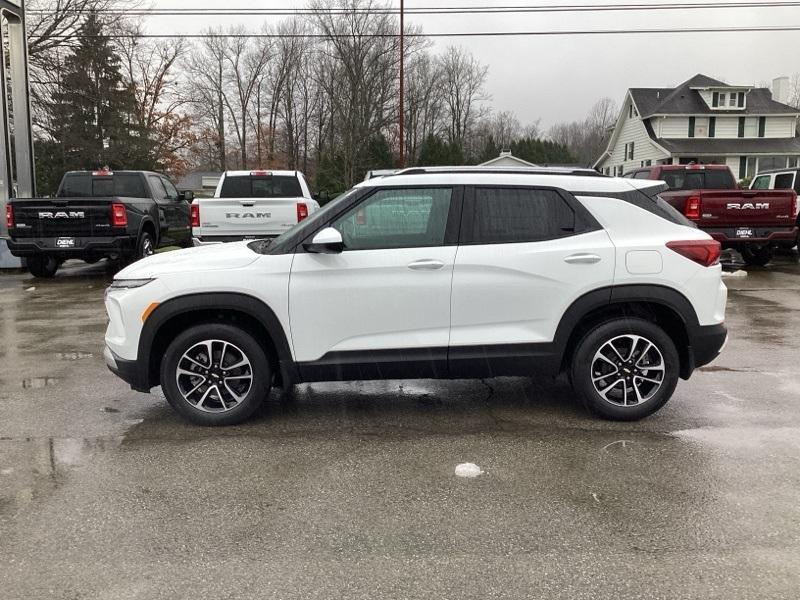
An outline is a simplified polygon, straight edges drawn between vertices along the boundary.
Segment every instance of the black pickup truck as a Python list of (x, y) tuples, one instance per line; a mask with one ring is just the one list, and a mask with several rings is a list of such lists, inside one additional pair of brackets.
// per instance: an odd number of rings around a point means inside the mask
[(179, 193), (169, 179), (158, 173), (142, 171), (116, 171), (70, 171), (63, 176), (56, 196), (52, 198), (14, 198), (7, 203), (8, 248), (14, 256), (25, 258), (29, 270), (35, 277), (53, 277), (63, 260), (74, 257), (92, 263), (106, 257), (124, 263), (150, 255), (159, 247), (168, 245), (191, 246), (190, 204), (194, 195), (190, 192)]

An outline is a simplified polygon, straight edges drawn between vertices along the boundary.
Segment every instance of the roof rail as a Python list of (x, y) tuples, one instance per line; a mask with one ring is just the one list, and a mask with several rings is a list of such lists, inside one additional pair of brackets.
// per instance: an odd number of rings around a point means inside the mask
[(565, 175), (599, 177), (609, 177), (590, 168), (570, 167), (493, 167), (469, 166), (465, 167), (455, 166), (453, 167), (412, 167), (384, 177), (392, 177), (406, 175), (431, 174), (458, 174), (462, 173), (473, 174), (525, 174), (548, 175)]

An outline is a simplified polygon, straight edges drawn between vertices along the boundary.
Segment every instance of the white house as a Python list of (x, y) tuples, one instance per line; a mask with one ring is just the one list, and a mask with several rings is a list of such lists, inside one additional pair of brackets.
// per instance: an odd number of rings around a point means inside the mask
[(478, 165), (479, 166), (508, 167), (535, 167), (538, 166), (513, 155), (511, 151), (501, 151), (498, 156)]
[(788, 94), (788, 77), (774, 80), (774, 98), (769, 89), (727, 84), (699, 74), (675, 88), (632, 88), (628, 90), (618, 119), (606, 150), (594, 164), (595, 168), (608, 175), (620, 175), (632, 169), (655, 164), (686, 164), (692, 162), (711, 164), (727, 164), (738, 178), (750, 177), (760, 170), (798, 166), (800, 162), (800, 139), (797, 134), (800, 110), (785, 104)]

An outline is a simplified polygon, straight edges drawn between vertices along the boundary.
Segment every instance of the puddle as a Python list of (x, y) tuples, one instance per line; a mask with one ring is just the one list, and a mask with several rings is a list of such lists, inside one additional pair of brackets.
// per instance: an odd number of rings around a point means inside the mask
[(92, 358), (94, 355), (93, 353), (81, 352), (68, 352), (64, 353), (56, 353), (57, 359), (62, 360), (76, 360), (88, 358)]
[(745, 373), (760, 372), (752, 369), (742, 369), (734, 368), (719, 366), (704, 366), (706, 367), (701, 367), (697, 370), (704, 372), (730, 372)]
[(38, 389), (50, 386), (55, 385), (59, 383), (60, 379), (53, 377), (35, 377), (31, 378), (23, 379), (21, 383), (23, 388)]

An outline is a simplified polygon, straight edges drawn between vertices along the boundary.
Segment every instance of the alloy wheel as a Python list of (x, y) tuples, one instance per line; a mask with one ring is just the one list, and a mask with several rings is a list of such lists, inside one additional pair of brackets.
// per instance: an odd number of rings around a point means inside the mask
[(217, 413), (231, 410), (240, 404), (246, 397), (253, 385), (253, 368), (247, 355), (237, 346), (226, 341), (217, 339), (198, 342), (189, 348), (180, 358), (176, 370), (176, 379), (178, 389), (185, 401), (198, 410)]
[(592, 383), (596, 392), (606, 401), (616, 406), (634, 406), (639, 405), (653, 398), (661, 387), (665, 378), (665, 364), (661, 351), (653, 342), (642, 336), (630, 334), (615, 337), (601, 345), (593, 357), (591, 368)]

